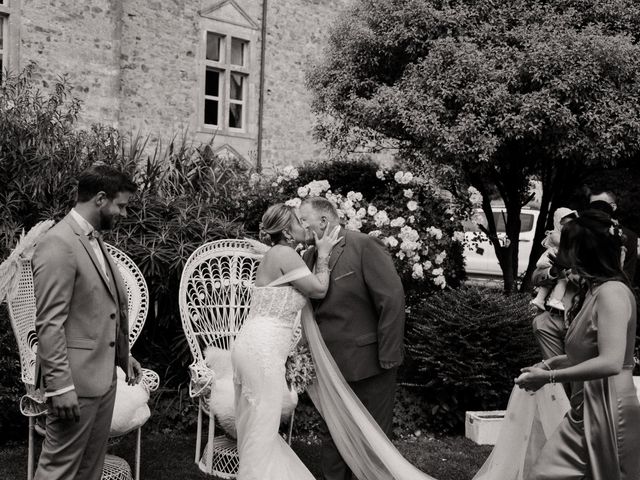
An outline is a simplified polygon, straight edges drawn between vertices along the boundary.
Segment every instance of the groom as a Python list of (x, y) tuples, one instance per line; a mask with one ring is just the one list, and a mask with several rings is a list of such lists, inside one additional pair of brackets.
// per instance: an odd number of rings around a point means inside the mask
[(112, 228), (118, 217), (125, 216), (129, 198), (137, 186), (124, 174), (106, 165), (96, 165), (81, 173), (78, 180), (77, 203), (68, 215), (52, 228), (37, 245), (32, 262), (37, 313), (35, 323), (38, 340), (36, 375), (47, 401), (46, 434), (34, 480), (101, 480), (116, 393), (116, 364), (125, 371), (130, 384), (137, 383), (141, 376), (141, 366), (129, 353), (127, 296), (123, 281), (101, 238), (100, 232)]
[[(403, 344), (405, 308), (403, 287), (390, 256), (381, 242), (371, 236), (342, 228), (339, 236), (344, 238), (334, 246), (329, 259), (330, 285), (325, 298), (314, 304), (315, 316), (322, 336), (339, 369), (353, 391), (387, 435), (391, 436), (397, 369), (403, 359)], [(299, 209), (300, 221), (307, 230), (307, 238), (313, 238), (313, 232), (320, 238), (339, 224), (339, 217), (336, 209), (330, 201), (321, 197), (310, 197), (303, 201)], [(351, 472), (340, 455), (327, 432), (323, 439), (321, 458), (322, 475), (325, 480), (347, 480), (353, 478)], [(303, 257), (309, 268), (314, 269), (316, 254), (315, 247), (310, 247)]]

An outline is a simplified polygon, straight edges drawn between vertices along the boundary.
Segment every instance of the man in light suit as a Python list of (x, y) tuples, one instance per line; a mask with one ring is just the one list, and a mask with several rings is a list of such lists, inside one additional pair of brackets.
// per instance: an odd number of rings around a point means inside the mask
[[(330, 285), (325, 298), (314, 304), (315, 316), (322, 336), (339, 369), (351, 388), (387, 435), (391, 436), (397, 369), (403, 359), (405, 308), (404, 290), (389, 253), (380, 241), (368, 235), (353, 231), (342, 229), (339, 236), (344, 238), (333, 248), (329, 259)], [(321, 197), (311, 197), (302, 202), (299, 211), (301, 224), (320, 238), (339, 224), (338, 212), (331, 202)], [(346, 480), (352, 478), (352, 474), (337, 450), (330, 436), (325, 433), (322, 444), (321, 459), (322, 474), (325, 480)], [(312, 270), (315, 263), (315, 247), (310, 247), (304, 255), (305, 262)]]
[(137, 187), (122, 173), (105, 165), (95, 165), (79, 175), (76, 206), (66, 217), (54, 226), (38, 244), (32, 261), (37, 312), (36, 325), (38, 340), (36, 375), (47, 400), (46, 434), (34, 480), (97, 480), (101, 478), (116, 394), (116, 365), (126, 372), (129, 384), (137, 383), (141, 376), (141, 366), (129, 353), (127, 306), (126, 290), (117, 268), (107, 251), (100, 235), (100, 231), (111, 229), (119, 216), (125, 216), (128, 200)]

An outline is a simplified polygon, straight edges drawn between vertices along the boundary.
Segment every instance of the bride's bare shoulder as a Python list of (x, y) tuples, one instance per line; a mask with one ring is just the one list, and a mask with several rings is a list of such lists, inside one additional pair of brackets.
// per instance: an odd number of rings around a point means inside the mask
[(261, 262), (258, 273), (260, 277), (266, 277), (271, 280), (275, 279), (281, 275), (301, 266), (305, 265), (302, 259), (294, 249), (285, 245), (275, 245), (265, 254)]

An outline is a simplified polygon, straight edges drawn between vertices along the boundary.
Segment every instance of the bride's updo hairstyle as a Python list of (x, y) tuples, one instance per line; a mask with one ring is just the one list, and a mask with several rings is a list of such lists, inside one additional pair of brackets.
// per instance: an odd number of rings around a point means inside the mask
[(297, 218), (295, 214), (295, 208), (282, 203), (278, 203), (269, 207), (262, 217), (260, 225), (260, 241), (267, 244), (274, 245), (280, 242), (284, 237), (284, 232)]
[[(569, 313), (572, 318), (580, 309), (587, 290), (604, 282), (612, 280), (618, 280), (629, 286), (629, 281), (623, 270), (621, 257), (623, 242), (623, 237), (619, 224), (603, 211), (592, 209), (581, 212), (579, 217), (570, 221), (563, 226), (557, 256), (554, 262), (559, 269), (570, 269), (580, 276), (581, 286), (581, 291)], [(634, 255), (636, 251), (627, 253)]]

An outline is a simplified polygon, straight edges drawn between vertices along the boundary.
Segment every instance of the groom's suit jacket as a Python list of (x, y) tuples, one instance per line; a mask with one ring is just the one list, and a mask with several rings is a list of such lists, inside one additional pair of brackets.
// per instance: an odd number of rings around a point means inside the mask
[[(398, 365), (402, 362), (404, 353), (403, 345), (405, 314), (404, 290), (391, 258), (383, 244), (373, 237), (358, 232), (342, 229), (340, 236), (344, 237), (332, 250), (329, 261), (330, 275), (330, 284), (325, 298), (314, 303), (315, 316), (325, 343), (346, 380), (351, 382), (368, 378), (383, 372), (379, 362), (390, 362)], [(316, 257), (315, 247), (311, 247), (304, 255), (305, 262), (312, 270)]]
[(107, 252), (102, 239), (97, 240), (105, 258), (107, 276), (104, 272), (86, 234), (70, 214), (54, 226), (37, 245), (32, 262), (37, 311), (36, 318), (36, 328), (38, 339), (36, 374), (39, 383), (50, 394), (74, 386), (78, 397), (96, 397), (104, 395), (112, 385), (116, 364), (128, 372), (129, 355), (127, 298), (125, 286), (115, 264)]

